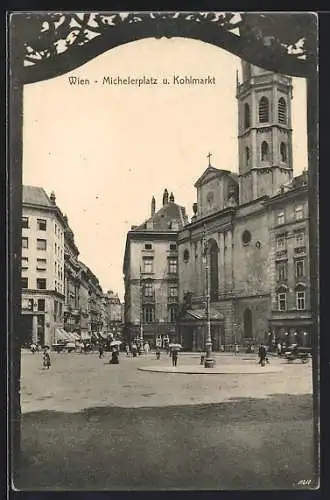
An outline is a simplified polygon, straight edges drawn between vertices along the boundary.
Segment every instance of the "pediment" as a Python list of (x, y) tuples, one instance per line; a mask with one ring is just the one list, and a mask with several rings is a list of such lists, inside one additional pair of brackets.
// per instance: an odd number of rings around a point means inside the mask
[(222, 171), (211, 166), (209, 166), (195, 183), (195, 187), (199, 187), (202, 185), (206, 184), (212, 180), (223, 175)]
[(227, 170), (223, 170), (215, 168), (216, 167), (209, 166), (204, 172), (201, 176), (196, 182), (194, 186), (197, 188), (208, 183), (216, 178), (220, 178), (224, 176), (228, 176), (233, 180), (236, 182), (235, 174)]

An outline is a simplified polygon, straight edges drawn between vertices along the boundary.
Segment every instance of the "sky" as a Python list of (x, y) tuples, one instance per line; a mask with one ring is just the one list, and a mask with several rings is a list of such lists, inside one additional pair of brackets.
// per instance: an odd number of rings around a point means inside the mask
[[(70, 73), (42, 82), (26, 85), (24, 89), (23, 144), (23, 184), (43, 187), (49, 195), (52, 190), (56, 195), (56, 203), (67, 216), (80, 252), (79, 257), (97, 276), (104, 291), (113, 290), (123, 299), (124, 287), (122, 270), (126, 236), (132, 225), (140, 224), (150, 216), (152, 195), (156, 197), (156, 210), (160, 208), (164, 189), (174, 193), (175, 202), (186, 207), (188, 217), (192, 216), (192, 206), (196, 199), (194, 184), (208, 166), (207, 153), (212, 152), (211, 164), (217, 168), (238, 172), (236, 77), (237, 69), (241, 75), (240, 59), (217, 47), (198, 41), (181, 38), (168, 39), (146, 39), (120, 46), (101, 55)], [(307, 167), (306, 89), (305, 80), (293, 78), (292, 113), (294, 176)], [(151, 86), (117, 85), (102, 85), (103, 76), (142, 78), (157, 77), (159, 84)], [(174, 75), (201, 77), (215, 76), (215, 85), (165, 85), (161, 83), (164, 76), (172, 81)], [(69, 75), (90, 80), (91, 85), (70, 85)]]

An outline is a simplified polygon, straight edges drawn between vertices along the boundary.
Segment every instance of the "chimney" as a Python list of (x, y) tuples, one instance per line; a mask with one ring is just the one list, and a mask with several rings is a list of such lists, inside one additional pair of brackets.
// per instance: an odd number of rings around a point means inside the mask
[(172, 203), (174, 203), (174, 196), (172, 191), (169, 198), (169, 201)]
[(50, 199), (51, 203), (55, 205), (56, 201), (56, 197), (54, 191), (52, 191), (50, 197)]
[(155, 213), (156, 209), (156, 203), (155, 198), (153, 195), (151, 202), (151, 215), (152, 217)]
[(165, 188), (163, 196), (163, 206), (167, 204), (168, 204), (168, 192), (166, 188)]

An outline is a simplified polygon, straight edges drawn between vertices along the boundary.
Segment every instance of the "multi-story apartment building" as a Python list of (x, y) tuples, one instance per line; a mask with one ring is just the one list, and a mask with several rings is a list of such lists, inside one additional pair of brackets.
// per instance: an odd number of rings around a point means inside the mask
[(111, 290), (104, 295), (105, 313), (106, 330), (109, 332), (118, 332), (118, 331), (122, 325), (122, 305), (118, 296), (118, 294), (116, 294)]
[(176, 322), (178, 303), (178, 263), (177, 240), (178, 231), (184, 226), (187, 221), (184, 207), (175, 203), (173, 194), (169, 195), (165, 188), (162, 207), (156, 213), (156, 205), (154, 196), (151, 203), (151, 215), (141, 226), (133, 226), (127, 235), (123, 267), (125, 287), (124, 335), (129, 342), (136, 337), (147, 339), (153, 344), (157, 338), (163, 336), (176, 337)]
[(289, 190), (285, 189), (278, 195), (269, 199), (267, 203), (270, 212), (269, 219), (271, 267), (270, 266), (271, 284), (272, 312), (270, 318), (270, 330), (275, 338), (286, 338), (289, 343), (296, 341), (301, 345), (311, 344), (310, 332), (311, 320), (309, 257), (308, 209), (307, 190), (308, 179), (306, 172), (295, 178)]
[(50, 345), (54, 342), (56, 329), (63, 326), (64, 284), (64, 235), (66, 227), (66, 223), (62, 213), (56, 204), (55, 194), (47, 195), (43, 188), (23, 185), (22, 239), (22, 344), (27, 344), (33, 341)]
[(67, 331), (80, 333), (80, 318), (81, 314), (80, 309), (80, 278), (81, 268), (78, 261), (79, 251), (75, 244), (73, 232), (69, 226), (67, 216), (64, 216), (66, 223), (64, 242), (64, 285), (65, 293), (64, 316), (64, 329)]

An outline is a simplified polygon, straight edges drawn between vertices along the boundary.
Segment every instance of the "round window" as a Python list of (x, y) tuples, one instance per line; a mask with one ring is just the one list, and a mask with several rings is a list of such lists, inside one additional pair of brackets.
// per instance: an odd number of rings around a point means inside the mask
[(243, 232), (242, 239), (244, 245), (248, 245), (250, 243), (251, 239), (251, 235), (250, 231), (246, 230)]
[(188, 249), (185, 249), (183, 254), (183, 258), (185, 262), (188, 262), (189, 260), (189, 253)]

